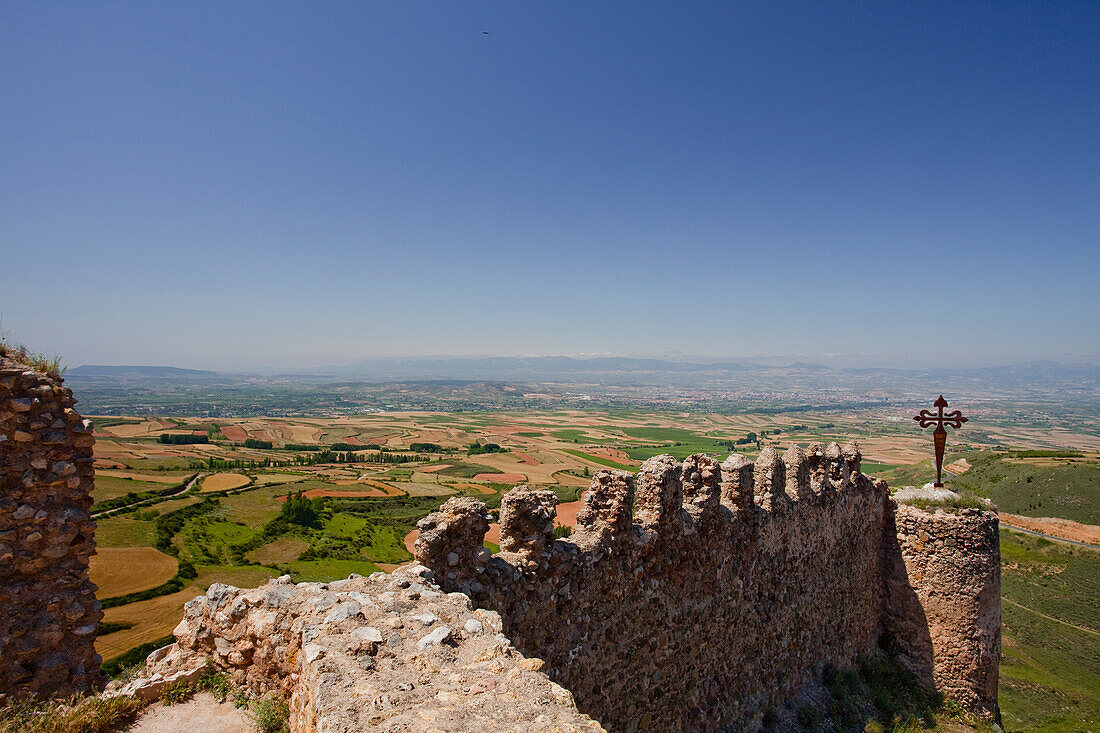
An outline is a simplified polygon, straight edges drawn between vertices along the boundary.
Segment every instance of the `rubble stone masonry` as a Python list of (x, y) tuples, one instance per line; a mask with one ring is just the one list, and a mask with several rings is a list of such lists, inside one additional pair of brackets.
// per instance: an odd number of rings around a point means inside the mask
[(88, 572), (89, 558), (95, 551), (90, 511), (94, 472), (92, 454), (94, 440), (91, 426), (75, 411), (72, 393), (58, 380), (37, 372), (16, 361), (0, 356), (0, 699), (22, 694), (37, 695), (67, 694), (91, 689), (99, 680), (99, 657), (93, 649), (94, 633), (102, 615)]
[[(478, 606), (500, 612), (504, 632), (522, 653), (544, 659), (548, 676), (572, 692), (580, 709), (611, 730), (744, 730), (758, 728), (766, 712), (812, 694), (826, 665), (843, 670), (863, 655), (875, 654), (892, 632), (912, 654), (903, 658), (916, 672), (975, 713), (995, 718), (1000, 609), (996, 517), (989, 512), (933, 513), (893, 504), (885, 483), (861, 474), (858, 448), (834, 445), (791, 449), (782, 457), (767, 447), (754, 463), (736, 454), (722, 463), (701, 454), (679, 462), (667, 455), (646, 460), (637, 477), (622, 471), (597, 472), (572, 537), (554, 540), (555, 494), (518, 487), (503, 498), (500, 511), (502, 553), (493, 556), (481, 546), (490, 519), (483, 503), (471, 498), (453, 498), (420, 523), (416, 559), (433, 570), (444, 589), (468, 594)], [(919, 550), (908, 537), (937, 537)], [(895, 510), (904, 529), (901, 546), (894, 530)]]

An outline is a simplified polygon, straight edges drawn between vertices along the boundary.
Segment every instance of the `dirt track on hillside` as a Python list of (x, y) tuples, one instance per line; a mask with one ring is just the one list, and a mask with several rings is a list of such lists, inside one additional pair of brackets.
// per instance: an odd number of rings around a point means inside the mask
[(1100, 545), (1100, 526), (1081, 523), (1066, 519), (1050, 517), (1028, 517), (1000, 512), (999, 519), (1003, 524), (1025, 529), (1059, 538), (1096, 545)]

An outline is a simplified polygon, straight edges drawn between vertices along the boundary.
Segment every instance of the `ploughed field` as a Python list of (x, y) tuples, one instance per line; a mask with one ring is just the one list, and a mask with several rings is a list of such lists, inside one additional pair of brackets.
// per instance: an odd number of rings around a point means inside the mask
[[(763, 447), (857, 439), (862, 447), (865, 472), (884, 476), (894, 488), (932, 481), (931, 437), (906, 417), (870, 409), (846, 413), (801, 411), (777, 414), (648, 413), (634, 410), (472, 413), (387, 413), (335, 418), (249, 418), (237, 420), (95, 417), (97, 474), (95, 493), (99, 555), (92, 562), (92, 576), (107, 607), (96, 645), (111, 671), (166, 642), (187, 601), (216, 581), (246, 587), (286, 573), (298, 581), (325, 581), (392, 568), (408, 560), (416, 523), (451, 496), (475, 496), (496, 511), (503, 493), (520, 483), (555, 491), (563, 504), (558, 525), (571, 526), (592, 473), (605, 468), (635, 471), (646, 458), (666, 452), (680, 458), (696, 453), (757, 455)], [(1100, 719), (1100, 624), (1090, 611), (1100, 590), (1100, 551), (1003, 531), (1005, 660), (1002, 670), (1002, 701), (1009, 730), (1084, 730), (1081, 721)], [(962, 430), (949, 437), (948, 483), (996, 502), (1008, 514), (1036, 519), (1037, 526), (1100, 532), (1100, 462), (1096, 453), (1052, 450), (1048, 439), (1031, 443), (1033, 428), (1000, 422), (995, 430)], [(1047, 516), (1078, 523), (1041, 521)]]

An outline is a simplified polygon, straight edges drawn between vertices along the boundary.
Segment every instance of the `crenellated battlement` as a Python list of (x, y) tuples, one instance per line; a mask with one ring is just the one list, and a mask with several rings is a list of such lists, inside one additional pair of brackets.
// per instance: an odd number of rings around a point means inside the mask
[[(681, 462), (666, 454), (645, 460), (636, 477), (625, 471), (599, 470), (586, 493), (573, 537), (555, 541), (553, 536), (558, 500), (554, 493), (517, 486), (502, 499), (500, 510), (500, 558), (513, 554), (528, 557), (597, 546), (606, 551), (609, 540), (630, 534), (691, 535), (703, 528), (734, 535), (738, 528), (836, 501), (840, 495), (853, 492), (885, 495), (886, 485), (860, 473), (861, 455), (857, 444), (812, 444), (806, 452), (796, 445), (781, 455), (772, 447), (765, 448), (756, 462), (735, 453), (721, 463), (706, 454), (692, 455)], [(483, 545), (490, 518), (482, 502), (465, 496), (447, 501), (439, 511), (420, 522), (416, 550), (417, 559), (430, 566), (441, 558), (451, 574), (479, 575), (489, 559)]]
[[(884, 481), (864, 476), (856, 443), (792, 447), (781, 455), (769, 446), (754, 461), (734, 453), (723, 461), (701, 454), (679, 461), (665, 454), (645, 461), (636, 474), (601, 469), (593, 479), (571, 537), (554, 539), (555, 494), (517, 486), (501, 500), (499, 553), (492, 555), (483, 547), (490, 516), (480, 501), (455, 497), (421, 522), (415, 557), (435, 572), (443, 588), (468, 594), (479, 606), (500, 612), (506, 634), (525, 654), (544, 658), (548, 675), (574, 692), (580, 708), (614, 730), (708, 730), (753, 728), (767, 709), (811, 694), (825, 666), (844, 668), (877, 649), (881, 635), (913, 617), (913, 607), (898, 608), (897, 593), (887, 594), (887, 579), (899, 576), (899, 554), (889, 552), (895, 508)], [(928, 680), (935, 661), (930, 655), (913, 662)]]

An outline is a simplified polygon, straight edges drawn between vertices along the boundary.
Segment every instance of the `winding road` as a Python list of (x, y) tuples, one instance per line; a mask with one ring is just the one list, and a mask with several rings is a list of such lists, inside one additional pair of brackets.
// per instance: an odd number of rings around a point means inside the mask
[(132, 511), (132, 509), (153, 504), (159, 503), (166, 500), (177, 497), (190, 491), (197, 483), (200, 480), (208, 474), (205, 473), (194, 474), (191, 479), (180, 485), (176, 491), (170, 493), (95, 513), (90, 516), (94, 519), (112, 516), (117, 513)]

